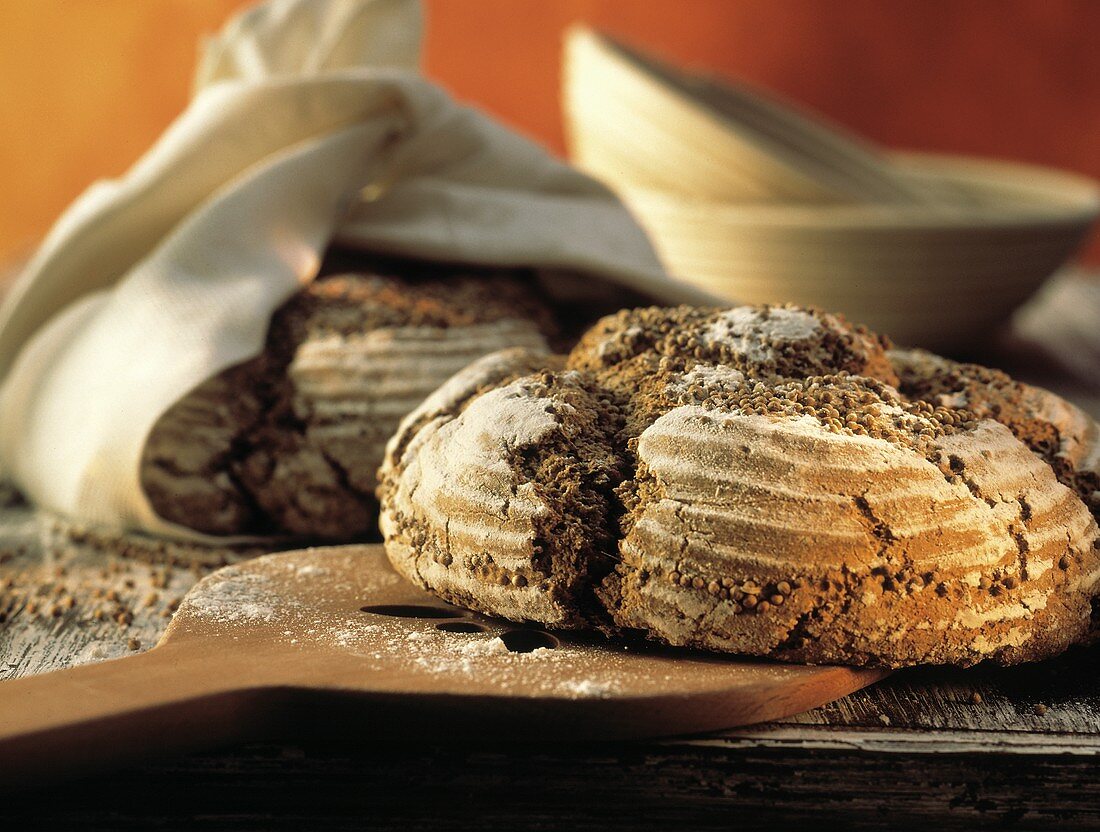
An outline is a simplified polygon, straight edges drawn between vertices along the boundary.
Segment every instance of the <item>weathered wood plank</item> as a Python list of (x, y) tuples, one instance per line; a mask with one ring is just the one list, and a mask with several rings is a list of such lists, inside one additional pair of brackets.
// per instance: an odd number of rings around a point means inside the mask
[(53, 521), (22, 508), (0, 510), (0, 603), (0, 680), (121, 656), (154, 645), (167, 623), (172, 608), (202, 573), (202, 569), (181, 568), (120, 557), (97, 547), (72, 541), (57, 529)]
[(704, 830), (813, 828), (862, 830), (936, 827), (940, 829), (1092, 829), (1100, 825), (1100, 784), (1093, 760), (1047, 755), (1027, 760), (959, 754), (906, 755), (849, 749), (722, 748), (693, 742), (625, 746), (456, 748), (452, 746), (379, 746), (360, 749), (254, 746), (234, 752), (149, 765), (122, 778), (70, 785), (66, 800), (31, 798), (5, 802), (5, 821), (34, 825), (46, 815), (55, 827), (90, 830), (167, 829), (278, 830), (323, 829), (433, 830), (448, 829)]
[(980, 666), (972, 669), (923, 668), (900, 672), (878, 685), (789, 720), (795, 724), (930, 730), (1032, 732), (1044, 734), (1083, 734), (1100, 737), (1100, 694), (1094, 680), (1100, 677), (1100, 648), (1077, 648), (1052, 661), (1006, 668)]

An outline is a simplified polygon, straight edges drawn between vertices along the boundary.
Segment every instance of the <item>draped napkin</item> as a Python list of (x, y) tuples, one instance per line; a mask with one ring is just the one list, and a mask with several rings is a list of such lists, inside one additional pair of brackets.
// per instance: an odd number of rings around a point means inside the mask
[(61, 217), (0, 308), (0, 471), (38, 505), (91, 522), (184, 537), (202, 537), (157, 518), (139, 484), (141, 450), (158, 417), (199, 383), (261, 351), (271, 313), (316, 274), (326, 247), (335, 242), (376, 252), (482, 265), (518, 266), (586, 273), (669, 302), (698, 302), (708, 297), (665, 276), (643, 232), (609, 191), (474, 109), (459, 104), (417, 72), (423, 19), (415, 0), (275, 0), (239, 15), (204, 46), (191, 105), (126, 175), (91, 187)]

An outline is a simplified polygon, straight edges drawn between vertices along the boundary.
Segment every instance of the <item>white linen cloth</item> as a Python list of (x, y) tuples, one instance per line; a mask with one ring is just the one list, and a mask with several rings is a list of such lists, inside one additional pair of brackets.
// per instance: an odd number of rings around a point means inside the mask
[(197, 539), (202, 537), (157, 518), (139, 484), (142, 447), (158, 416), (199, 383), (261, 351), (270, 315), (286, 298), (315, 277), (324, 251), (333, 240), (379, 252), (478, 264), (572, 270), (599, 276), (669, 302), (705, 301), (706, 295), (668, 279), (640, 228), (609, 191), (474, 109), (460, 105), (417, 73), (422, 24), (416, 0), (275, 0), (241, 14), (204, 47), (191, 105), (122, 179), (95, 184), (62, 215), (0, 309), (0, 471), (39, 506), (96, 523)]

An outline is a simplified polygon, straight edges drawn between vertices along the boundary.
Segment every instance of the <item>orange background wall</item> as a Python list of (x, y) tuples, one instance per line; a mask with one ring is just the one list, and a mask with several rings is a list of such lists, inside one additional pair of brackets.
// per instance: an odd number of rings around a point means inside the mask
[[(756, 81), (806, 103), (874, 139), (893, 146), (994, 155), (1055, 165), (1100, 176), (1100, 3), (1093, 0), (591, 0), (426, 0), (429, 18), (426, 70), (463, 98), (478, 103), (559, 151), (563, 148), (558, 108), (559, 41), (565, 25), (582, 19), (677, 60)], [(197, 37), (214, 29), (246, 0), (4, 0), (0, 5), (0, 169), (6, 198), (0, 202), (0, 257), (13, 254), (40, 235), (60, 210), (94, 178), (120, 173), (145, 149), (186, 102)], [(1089, 259), (1100, 263), (1100, 245), (1092, 245)]]

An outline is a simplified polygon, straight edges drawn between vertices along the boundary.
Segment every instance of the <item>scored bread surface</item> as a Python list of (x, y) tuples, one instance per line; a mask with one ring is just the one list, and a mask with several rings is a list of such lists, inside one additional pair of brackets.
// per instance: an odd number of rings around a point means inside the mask
[(141, 481), (155, 509), (163, 518), (209, 534), (273, 533), (330, 540), (350, 540), (370, 533), (376, 525), (375, 478), (387, 441), (404, 416), (455, 372), (484, 354), (515, 345), (546, 350), (545, 332), (552, 328), (547, 307), (518, 280), (507, 277), (460, 276), (433, 281), (408, 282), (396, 277), (349, 274), (324, 277), (302, 290), (274, 315), (264, 354), (202, 384), (174, 406), (157, 422), (144, 450)]
[(636, 631), (670, 644), (801, 661), (897, 666), (923, 663), (1017, 662), (1051, 656), (1086, 638), (1100, 575), (1096, 505), (1097, 427), (1086, 415), (1056, 397), (988, 370), (920, 353), (890, 351), (885, 340), (836, 316), (790, 307), (741, 307), (734, 309), (636, 309), (601, 320), (567, 357), (552, 362), (518, 350), (491, 356), (463, 371), (408, 417), (388, 448), (379, 486), (386, 549), (399, 572), (448, 600), (491, 614), (562, 627), (595, 627), (610, 633)]

